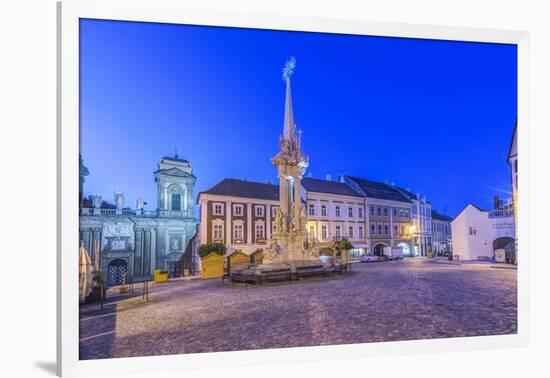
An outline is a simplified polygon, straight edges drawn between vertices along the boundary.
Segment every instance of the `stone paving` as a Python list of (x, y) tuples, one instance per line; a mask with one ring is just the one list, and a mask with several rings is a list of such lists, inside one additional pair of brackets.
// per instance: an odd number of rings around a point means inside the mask
[(134, 298), (113, 295), (103, 311), (98, 311), (98, 305), (81, 305), (80, 338), (80, 359), (88, 359), (291, 347), (421, 339), (488, 335), (517, 333), (517, 271), (513, 269), (496, 269), (480, 266), (440, 264), (429, 260), (406, 260), (393, 262), (354, 264), (352, 273), (328, 279), (314, 279), (298, 282), (266, 285), (260, 287), (222, 284), (221, 279), (185, 281), (175, 281), (151, 287), (149, 303), (143, 303), (140, 295)]

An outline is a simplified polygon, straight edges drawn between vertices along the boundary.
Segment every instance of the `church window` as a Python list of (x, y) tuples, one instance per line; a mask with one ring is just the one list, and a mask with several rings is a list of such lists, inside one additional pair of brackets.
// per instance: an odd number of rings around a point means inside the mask
[(171, 210), (180, 211), (181, 209), (181, 195), (178, 193), (172, 193), (171, 200)]

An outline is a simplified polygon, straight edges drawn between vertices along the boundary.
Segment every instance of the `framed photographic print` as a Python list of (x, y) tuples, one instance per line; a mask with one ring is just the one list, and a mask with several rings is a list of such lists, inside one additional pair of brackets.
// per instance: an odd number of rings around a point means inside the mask
[(68, 375), (133, 372), (328, 359), (359, 358), (380, 355), (463, 350), (525, 345), (527, 341), (528, 198), (518, 190), (528, 183), (527, 32), (397, 24), (182, 9), (178, 2), (71, 1), (59, 3), (58, 125), (59, 161), (58, 338), (58, 374)]

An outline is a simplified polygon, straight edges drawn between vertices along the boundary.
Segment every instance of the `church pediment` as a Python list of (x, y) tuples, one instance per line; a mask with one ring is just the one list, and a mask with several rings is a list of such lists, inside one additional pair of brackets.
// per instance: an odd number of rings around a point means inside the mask
[(160, 174), (169, 176), (184, 177), (194, 178), (195, 177), (191, 174), (183, 171), (183, 170), (173, 167), (175, 168), (165, 169), (161, 169), (156, 171), (155, 174)]

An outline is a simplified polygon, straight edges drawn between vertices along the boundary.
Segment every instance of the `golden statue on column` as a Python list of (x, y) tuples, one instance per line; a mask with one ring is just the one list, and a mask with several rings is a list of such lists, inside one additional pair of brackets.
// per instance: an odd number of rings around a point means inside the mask
[(301, 198), (301, 180), (308, 165), (308, 158), (302, 154), (300, 147), (301, 143), (301, 132), (296, 133), (296, 126), (294, 120), (292, 103), (290, 79), (296, 66), (296, 61), (294, 57), (288, 60), (283, 69), (283, 78), (286, 84), (286, 93), (284, 119), (284, 129), (279, 141), (280, 149), (276, 156), (271, 159), (272, 163), (277, 167), (279, 182), (279, 208), (275, 217), (275, 229), (272, 235), (269, 247), (264, 252), (264, 263), (281, 263), (293, 265), (294, 262), (317, 260), (316, 243), (308, 238), (307, 231), (307, 214)]

